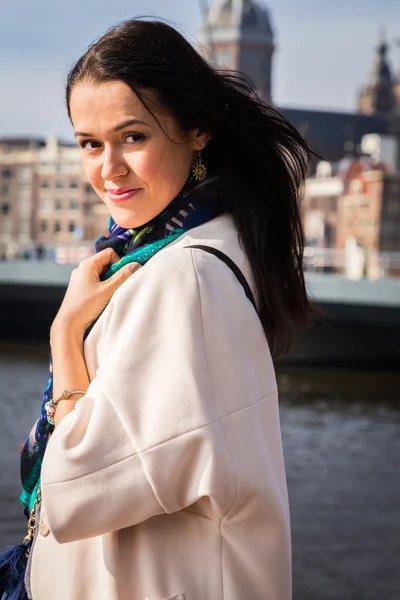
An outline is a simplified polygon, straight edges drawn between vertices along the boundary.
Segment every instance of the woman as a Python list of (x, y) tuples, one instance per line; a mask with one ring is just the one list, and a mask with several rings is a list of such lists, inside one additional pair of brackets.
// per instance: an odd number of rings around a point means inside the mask
[[(110, 236), (97, 241), (97, 255), (83, 262), (73, 274), (64, 300), (51, 329), (53, 375), (45, 394), (46, 410), (35, 430), (35, 445), (28, 443), (23, 450), (24, 500), (30, 510), (36, 497), (37, 527), (26, 575), (28, 594), (34, 600), (163, 600), (288, 600), (291, 596), (291, 558), (289, 512), (280, 432), (276, 383), (271, 355), (289, 347), (293, 328), (306, 325), (310, 312), (302, 270), (303, 238), (299, 209), (299, 194), (307, 169), (308, 147), (299, 134), (276, 111), (262, 103), (249, 82), (232, 73), (214, 71), (174, 29), (158, 21), (130, 20), (110, 30), (86, 52), (68, 75), (67, 103), (87, 178), (111, 213)], [(48, 442), (39, 480), (35, 451)]]

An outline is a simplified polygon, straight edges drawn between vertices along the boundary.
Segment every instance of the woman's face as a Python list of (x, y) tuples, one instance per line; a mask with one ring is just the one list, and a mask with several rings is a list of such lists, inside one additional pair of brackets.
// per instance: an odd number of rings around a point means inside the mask
[(163, 114), (155, 114), (160, 124), (145, 107), (129, 86), (120, 81), (101, 84), (79, 83), (73, 88), (70, 100), (70, 110), (76, 138), (81, 148), (81, 159), (87, 178), (99, 196), (103, 200), (115, 222), (123, 228), (135, 228), (144, 224), (160, 213), (174, 198), (186, 183), (197, 152), (203, 149), (208, 140), (208, 136), (196, 130), (183, 134), (172, 118)]

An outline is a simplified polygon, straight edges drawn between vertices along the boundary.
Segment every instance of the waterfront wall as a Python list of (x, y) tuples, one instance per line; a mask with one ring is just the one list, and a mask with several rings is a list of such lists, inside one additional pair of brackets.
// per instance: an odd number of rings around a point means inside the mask
[[(342, 363), (349, 364), (371, 362), (386, 365), (400, 363), (400, 279), (384, 279), (372, 282), (367, 280), (351, 281), (334, 275), (320, 274), (308, 274), (307, 281), (309, 293), (315, 301), (320, 314), (314, 326), (308, 331), (298, 336), (289, 355), (280, 359), (284, 363), (312, 363), (327, 364)], [(62, 301), (73, 266), (50, 263), (25, 262), (0, 265), (0, 339), (29, 340), (48, 341), (50, 326)]]

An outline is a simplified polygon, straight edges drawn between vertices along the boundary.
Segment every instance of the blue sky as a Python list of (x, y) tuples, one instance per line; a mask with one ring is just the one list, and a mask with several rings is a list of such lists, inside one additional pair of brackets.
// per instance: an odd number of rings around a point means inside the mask
[[(55, 134), (68, 139), (73, 136), (64, 108), (63, 86), (67, 71), (89, 43), (117, 21), (137, 15), (159, 16), (173, 22), (194, 44), (200, 23), (199, 0), (73, 0), (61, 2), (56, 0), (12, 0), (0, 6), (0, 135), (42, 135)], [(400, 0), (268, 0), (258, 0), (269, 7), (276, 40), (276, 47), (273, 75), (273, 97), (277, 105), (304, 106), (353, 110), (358, 89), (368, 74), (380, 28), (385, 27), (389, 41), (400, 39)], [(390, 57), (394, 70), (400, 75), (400, 47), (392, 49)]]

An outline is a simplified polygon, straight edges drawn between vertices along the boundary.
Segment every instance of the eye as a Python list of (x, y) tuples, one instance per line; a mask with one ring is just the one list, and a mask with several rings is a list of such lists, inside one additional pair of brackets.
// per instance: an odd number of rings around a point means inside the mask
[(100, 143), (93, 140), (85, 140), (80, 143), (80, 147), (83, 149), (88, 150), (93, 150), (98, 148), (102, 145)]
[(138, 143), (143, 141), (147, 138), (146, 137), (143, 133), (139, 132), (131, 132), (125, 135), (125, 142), (132, 143)]

